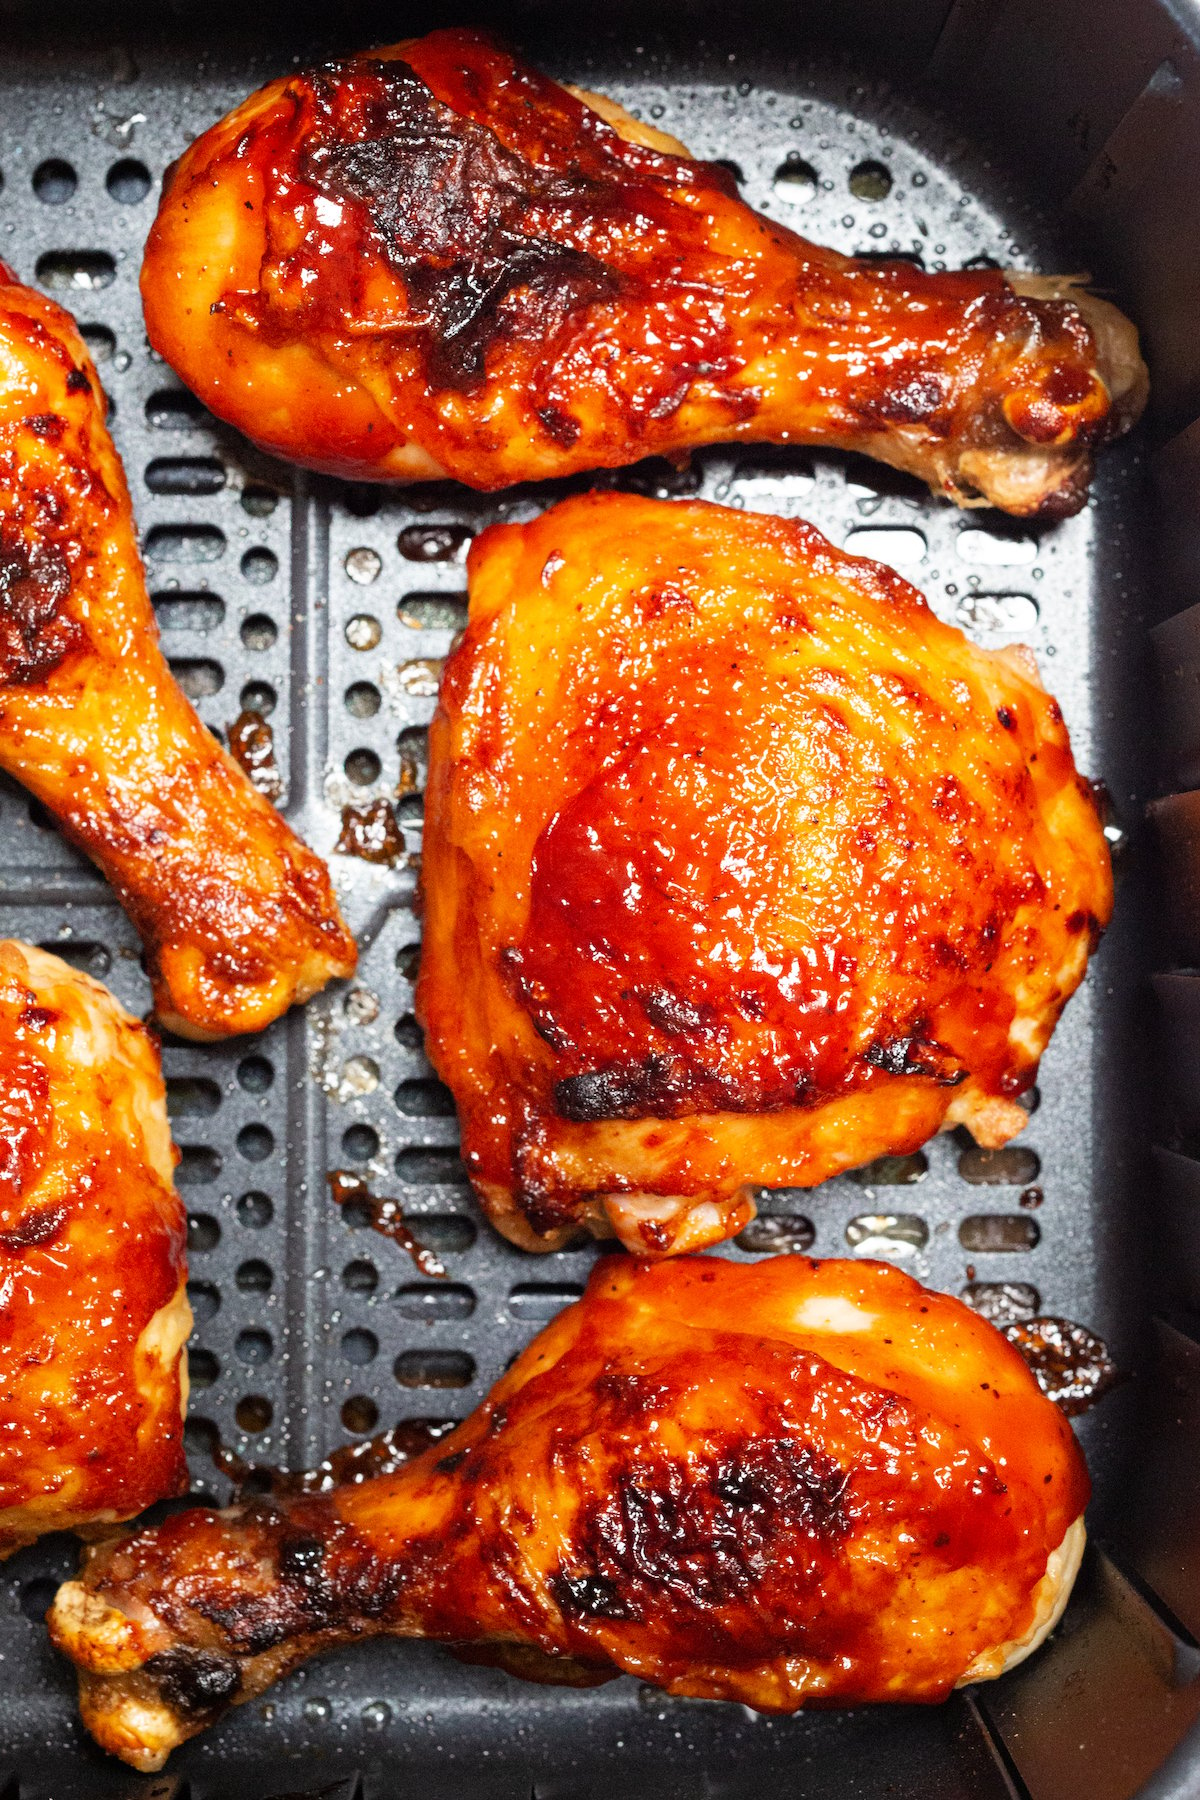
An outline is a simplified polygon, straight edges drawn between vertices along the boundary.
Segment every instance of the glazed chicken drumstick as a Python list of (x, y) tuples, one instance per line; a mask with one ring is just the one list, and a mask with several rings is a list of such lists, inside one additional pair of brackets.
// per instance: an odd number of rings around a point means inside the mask
[(987, 502), (1019, 514), (1068, 514), (1084, 502), (1094, 448), (1128, 427), (1145, 404), (1146, 378), (1132, 325), (1073, 281), (986, 270), (927, 274), (904, 262), (859, 261), (811, 244), (740, 202), (730, 177), (602, 98), (559, 86), (481, 34), (456, 28), (287, 76), (265, 87), (198, 139), (171, 170), (143, 263), (142, 288), (149, 339), (210, 408), (269, 450), (333, 474), (400, 482), (448, 476), (485, 490), (735, 439), (819, 444), (861, 451), (915, 474), (963, 505)]
[(105, 401), (94, 367), (70, 317), (0, 265), (0, 766), (21, 780), (108, 877), (145, 942), (158, 1017), (187, 1037), (210, 1038), (257, 1029), (355, 966), (355, 946), (341, 920), (325, 866), (294, 834), (197, 717), (160, 653), (123, 472), (105, 425)]
[(754, 1267), (698, 1258), (654, 1266), (611, 1257), (598, 1264), (585, 1295), (542, 1332), (465, 1424), (398, 1472), (309, 1498), (188, 1512), (87, 1553), (81, 1578), (60, 1588), (49, 1617), (53, 1640), (79, 1665), (82, 1716), (100, 1743), (140, 1769), (158, 1769), (172, 1748), (315, 1652), (371, 1633), (434, 1637), (538, 1679), (586, 1683), (625, 1671), (674, 1693), (736, 1700), (765, 1711), (789, 1712), (809, 1704), (942, 1700), (956, 1684), (993, 1677), (1032, 1651), (1059, 1618), (1080, 1561), (1088, 1477), (1070, 1428), (1009, 1344), (959, 1301), (929, 1292), (887, 1265), (782, 1257)]
[(184, 1346), (192, 1324), (185, 1288), (185, 1214), (172, 1182), (175, 1162), (155, 1041), (98, 983), (35, 947), (0, 941), (0, 1470), (0, 1559), (45, 1532), (78, 1529), (124, 1519), (187, 1488), (182, 1416), (187, 1392)]
[(1025, 648), (986, 652), (935, 617), (919, 594), (889, 568), (841, 554), (809, 525), (708, 505), (597, 494), (564, 502), (529, 524), (492, 527), (471, 546), (469, 627), (447, 663), (430, 740), (423, 851), (424, 939), (416, 1001), (429, 1055), (458, 1102), (465, 1168), (497, 1227), (526, 1248), (551, 1249), (583, 1224), (644, 1254), (694, 1249), (739, 1231), (753, 1211), (748, 1186), (808, 1186), (888, 1152), (911, 1151), (943, 1125), (965, 1125), (983, 1146), (1000, 1146), (1027, 1122), (1019, 1100), (1112, 907), (1111, 869), (1092, 791), (1075, 769), (1062, 716)]

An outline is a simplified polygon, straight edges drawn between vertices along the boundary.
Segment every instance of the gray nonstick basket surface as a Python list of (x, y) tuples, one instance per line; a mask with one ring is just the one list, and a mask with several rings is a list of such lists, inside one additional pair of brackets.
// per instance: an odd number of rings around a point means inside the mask
[[(536, 6), (486, 17), (554, 73), (607, 91), (705, 156), (733, 163), (749, 202), (844, 251), (1065, 271), (1087, 266), (1133, 310), (1146, 333), (1157, 393), (1149, 427), (1103, 460), (1092, 502), (1076, 519), (1041, 528), (933, 501), (917, 484), (845, 455), (748, 449), (705, 452), (684, 472), (653, 463), (599, 481), (810, 518), (837, 543), (894, 563), (978, 642), (1029, 641), (1066, 713), (1081, 768), (1108, 784), (1121, 870), (1117, 920), (1045, 1060), (1028, 1131), (990, 1157), (957, 1136), (813, 1191), (763, 1194), (764, 1230), (724, 1252), (748, 1260), (770, 1245), (884, 1257), (1007, 1318), (1042, 1311), (1085, 1323), (1105, 1339), (1127, 1379), (1079, 1423), (1096, 1484), (1090, 1559), (1064, 1627), (1034, 1663), (941, 1709), (887, 1709), (770, 1720), (736, 1707), (671, 1700), (626, 1678), (590, 1692), (529, 1687), (429, 1646), (380, 1642), (313, 1663), (182, 1751), (163, 1777), (139, 1778), (100, 1757), (76, 1726), (71, 1682), (47, 1645), (40, 1614), (77, 1555), (72, 1540), (47, 1539), (0, 1570), (0, 1795), (255, 1797), (289, 1792), (526, 1800), (773, 1794), (815, 1800), (1115, 1800), (1200, 1794), (1200, 1754), (1177, 1748), (1200, 1709), (1200, 1513), (1195, 1305), (1200, 1171), (1187, 1152), (1200, 1111), (1196, 977), (1169, 975), (1153, 1008), (1148, 973), (1171, 962), (1162, 874), (1143, 818), (1146, 795), (1196, 780), (1200, 727), (1190, 723), (1200, 629), (1186, 613), (1159, 634), (1167, 701), (1152, 684), (1147, 628), (1196, 597), (1185, 516), (1196, 505), (1200, 355), (1194, 292), (1200, 235), (1200, 15), (1181, 4), (935, 0), (843, 7), (835, 20), (791, 9), (610, 8), (604, 30)], [(204, 719), (222, 734), (246, 707), (270, 720), (289, 818), (322, 853), (333, 853), (344, 807), (392, 799), (407, 843), (398, 869), (331, 854), (334, 876), (363, 953), (359, 974), (252, 1041), (163, 1047), (182, 1191), (191, 1217), (191, 1462), (197, 1496), (229, 1495), (213, 1449), (292, 1470), (405, 1419), (461, 1419), (540, 1325), (582, 1289), (595, 1246), (535, 1258), (506, 1245), (479, 1217), (457, 1160), (454, 1110), (424, 1058), (412, 1011), (424, 748), (441, 662), (465, 613), (464, 541), (493, 519), (530, 517), (565, 488), (480, 497), (448, 485), (406, 493), (340, 485), (273, 464), (208, 417), (146, 346), (136, 277), (163, 170), (192, 137), (257, 84), (304, 58), (479, 15), (260, 7), (253, 37), (233, 11), (0, 6), (0, 255), (76, 313), (100, 365), (131, 486), (165, 651)], [(137, 1012), (150, 1002), (136, 938), (107, 888), (13, 785), (0, 790), (0, 932), (45, 944), (102, 977)], [(440, 1283), (328, 1191), (331, 1170), (361, 1174), (447, 1263)], [(1188, 883), (1191, 809), (1163, 808), (1176, 890)], [(1152, 474), (1169, 498), (1163, 516), (1146, 513)]]

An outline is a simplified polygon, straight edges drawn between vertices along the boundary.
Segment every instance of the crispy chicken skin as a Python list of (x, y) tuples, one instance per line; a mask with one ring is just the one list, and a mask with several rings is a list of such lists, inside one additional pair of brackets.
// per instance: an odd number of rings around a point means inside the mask
[(447, 475), (484, 490), (739, 438), (853, 448), (912, 472), (960, 503), (988, 502), (1019, 514), (1063, 515), (1084, 503), (1093, 449), (1139, 416), (1147, 386), (1133, 326), (1069, 279), (1010, 276), (989, 269), (927, 275), (905, 262), (857, 261), (814, 245), (745, 206), (722, 168), (691, 160), (678, 142), (640, 126), (609, 101), (559, 86), (480, 33), (453, 28), (274, 81), (201, 136), (170, 171), (142, 270), (149, 339), (213, 411), (271, 451), (338, 475), (403, 482)]
[(173, 1184), (174, 1161), (156, 1040), (96, 982), (39, 949), (7, 940), (0, 943), (0, 1422), (0, 1558), (45, 1533), (121, 1520), (188, 1487), (183, 1448), (187, 1337), (192, 1323), (185, 1288), (185, 1214)]
[(310, 1498), (187, 1512), (86, 1553), (81, 1578), (61, 1586), (48, 1619), (54, 1642), (79, 1665), (83, 1720), (104, 1748), (149, 1771), (229, 1705), (249, 1700), (296, 1663), (336, 1643), (376, 1633), (437, 1638), (532, 1679), (589, 1682), (625, 1671), (674, 1693), (735, 1700), (774, 1713), (814, 1704), (941, 1700), (959, 1683), (995, 1676), (1034, 1649), (1062, 1612), (1081, 1556), (1088, 1475), (1070, 1428), (1010, 1345), (965, 1306), (882, 1264), (781, 1257), (752, 1267), (703, 1258), (656, 1265), (615, 1257), (599, 1262), (584, 1297), (544, 1329), (464, 1425), (397, 1472)]
[(355, 966), (355, 947), (341, 920), (325, 866), (295, 835), (206, 728), (178, 687), (160, 651), (124, 475), (104, 422), (106, 406), (98, 377), (71, 318), (0, 265), (0, 766), (21, 780), (107, 876), (144, 940), (158, 1018), (174, 1031), (200, 1040), (256, 1030)]
[(809, 525), (707, 505), (597, 494), (566, 501), (527, 525), (493, 526), (471, 547), (469, 627), (447, 663), (430, 742), (423, 855), (424, 943), (416, 1002), (431, 1059), (458, 1101), (466, 1169), (497, 1226), (526, 1248), (553, 1248), (582, 1223), (646, 1254), (694, 1249), (737, 1232), (753, 1212), (744, 1184), (809, 1185), (889, 1151), (910, 1151), (944, 1125), (965, 1124), (983, 1146), (1001, 1145), (1026, 1122), (1018, 1102), (1112, 907), (1111, 871), (1092, 790), (1076, 771), (1061, 714), (1025, 649), (984, 652), (934, 616), (921, 596), (890, 568), (842, 554)]

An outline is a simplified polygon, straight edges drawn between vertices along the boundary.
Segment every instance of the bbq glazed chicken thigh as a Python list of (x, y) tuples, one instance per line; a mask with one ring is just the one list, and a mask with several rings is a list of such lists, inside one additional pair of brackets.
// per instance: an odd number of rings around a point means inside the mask
[(772, 1713), (818, 1704), (942, 1700), (957, 1684), (993, 1677), (1034, 1650), (1062, 1613), (1080, 1560), (1089, 1478), (1067, 1421), (1041, 1393), (1022, 1359), (982, 1318), (885, 1265), (782, 1257), (754, 1267), (696, 1258), (658, 1266), (609, 1257), (597, 1266), (585, 1295), (542, 1332), (464, 1425), (397, 1472), (310, 1498), (186, 1512), (88, 1553), (80, 1579), (60, 1588), (49, 1618), (53, 1639), (79, 1666), (83, 1720), (102, 1745), (139, 1769), (156, 1770), (175, 1746), (318, 1650), (370, 1634), (430, 1637), (534, 1679), (587, 1683), (625, 1672), (678, 1694), (735, 1700)]
[(149, 339), (212, 410), (271, 451), (339, 475), (399, 482), (448, 476), (485, 490), (738, 438), (853, 448), (912, 472), (963, 505), (985, 501), (1019, 514), (1072, 512), (1084, 502), (1094, 447), (1128, 427), (1144, 405), (1146, 378), (1132, 325), (1072, 280), (979, 270), (928, 275), (906, 262), (859, 261), (811, 244), (741, 203), (729, 174), (632, 119), (607, 99), (559, 86), (483, 35), (456, 28), (287, 76), (265, 87), (197, 140), (169, 173), (142, 272)]
[(553, 1249), (582, 1224), (645, 1255), (694, 1249), (736, 1233), (753, 1213), (747, 1185), (810, 1185), (886, 1152), (911, 1151), (942, 1126), (965, 1124), (982, 1146), (1000, 1146), (1026, 1123), (1018, 1102), (1111, 909), (1111, 869), (1091, 788), (1076, 772), (1061, 714), (1024, 648), (984, 652), (939, 619), (895, 571), (840, 553), (809, 525), (707, 505), (596, 494), (564, 502), (528, 525), (493, 526), (471, 547), (469, 627), (447, 663), (430, 741), (423, 854), (424, 940), (416, 1002), (431, 1059), (458, 1102), (465, 1168), (496, 1225), (526, 1248)]
[(123, 471), (105, 426), (106, 405), (94, 367), (70, 317), (0, 265), (0, 767), (20, 779), (107, 876), (144, 940), (158, 1017), (173, 1030), (199, 1039), (257, 1030), (355, 965), (355, 948), (339, 916), (325, 866), (296, 836), (202, 723), (180, 690), (160, 652)]
[(0, 943), (0, 1446), (0, 1558), (48, 1531), (77, 1530), (130, 1517), (154, 1501), (187, 1489), (182, 1433), (187, 1378), (184, 1346), (192, 1324), (185, 1289), (185, 1214), (173, 1184), (175, 1157), (169, 1134), (163, 1082), (154, 1040), (98, 983), (37, 948), (5, 940)]

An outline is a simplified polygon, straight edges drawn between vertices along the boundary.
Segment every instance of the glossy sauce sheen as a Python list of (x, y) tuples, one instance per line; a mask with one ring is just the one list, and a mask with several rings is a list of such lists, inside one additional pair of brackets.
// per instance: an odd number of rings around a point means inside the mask
[(886, 1266), (785, 1257), (750, 1266), (696, 1258), (655, 1266), (620, 1257), (599, 1263), (583, 1300), (559, 1314), (465, 1424), (396, 1472), (317, 1496), (181, 1514), (89, 1555), (80, 1583), (61, 1589), (50, 1622), (56, 1641), (81, 1665), (84, 1718), (103, 1743), (144, 1767), (159, 1767), (167, 1749), (316, 1650), (367, 1633), (422, 1635), (457, 1643), (538, 1679), (586, 1681), (625, 1671), (677, 1693), (727, 1698), (782, 1712), (812, 1703), (942, 1699), (978, 1658), (1029, 1634), (1047, 1561), (1087, 1502), (1088, 1479), (1070, 1428), (999, 1334), (964, 1307)]
[(125, 478), (104, 422), (106, 405), (97, 375), (71, 319), (57, 306), (24, 286), (0, 263), (0, 766), (23, 781), (107, 876), (144, 940), (159, 1018), (184, 1035), (205, 1038), (258, 1029), (355, 965), (355, 949), (339, 914), (326, 869), (214, 739), (178, 688), (159, 649)]
[(808, 1185), (888, 1151), (909, 1152), (946, 1121), (967, 1123), (981, 1142), (1002, 1143), (1025, 1123), (1016, 1102), (1111, 910), (1111, 872), (1092, 792), (1076, 771), (1059, 709), (1037, 682), (1027, 653), (981, 651), (933, 616), (918, 593), (888, 568), (842, 555), (809, 526), (706, 505), (598, 495), (563, 503), (530, 525), (494, 527), (470, 551), (470, 626), (448, 663), (431, 739), (424, 842), (425, 943), (416, 998), (430, 1056), (459, 1103), (466, 1167), (503, 1230), (546, 1233), (594, 1214), (595, 1195), (619, 1191), (699, 1197), (750, 1182)]
[(200, 138), (173, 168), (147, 248), (142, 284), (150, 340), (214, 411), (272, 450), (336, 474), (404, 480), (447, 474), (481, 489), (623, 463), (733, 438), (822, 442), (861, 449), (912, 470), (958, 499), (981, 493), (1016, 512), (1076, 510), (1086, 493), (1090, 449), (1131, 422), (1145, 397), (1133, 329), (1119, 321), (1125, 368), (1116, 373), (1065, 282), (1044, 298), (1018, 294), (998, 270), (927, 275), (906, 263), (858, 262), (806, 242), (743, 205), (727, 172), (615, 112), (618, 126), (481, 34), (455, 28), (275, 81)]
[[(0, 942), (0, 1294), (0, 1557), (45, 1531), (127, 1516), (186, 1488), (179, 1358), (190, 1317), (183, 1299), (185, 1216), (170, 1179), (173, 1162), (156, 1048), (145, 1028), (124, 1014), (101, 988), (51, 957)], [(139, 1341), (153, 1317), (174, 1301), (180, 1310), (172, 1349), (156, 1360)]]

